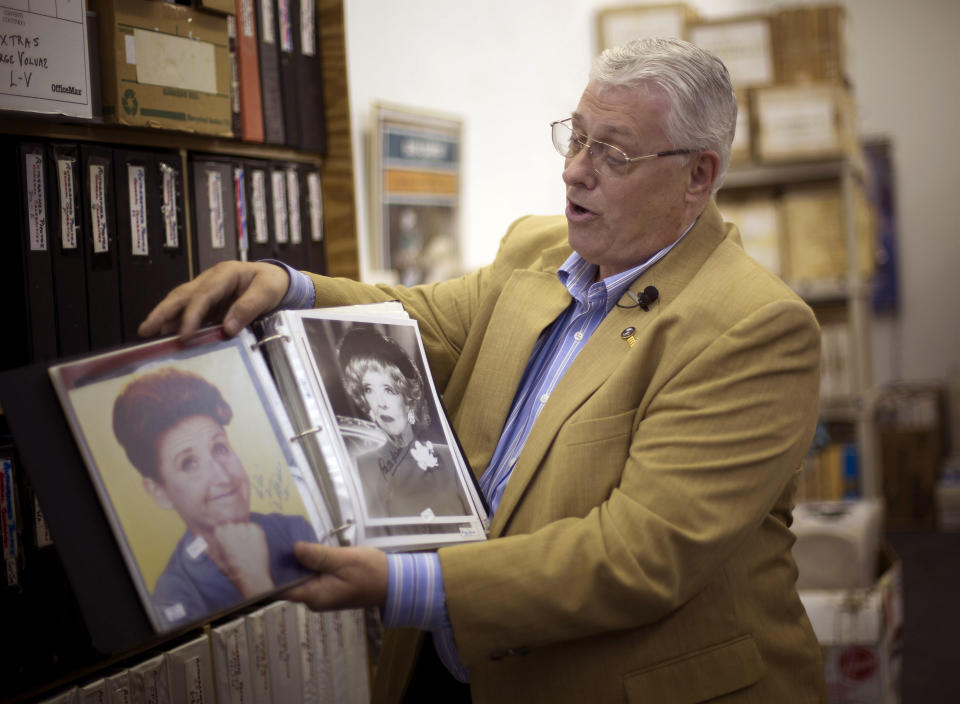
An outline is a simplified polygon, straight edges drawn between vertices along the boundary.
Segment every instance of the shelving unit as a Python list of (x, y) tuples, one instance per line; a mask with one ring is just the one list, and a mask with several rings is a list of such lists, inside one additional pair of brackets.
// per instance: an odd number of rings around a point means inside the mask
[[(335, 276), (359, 278), (359, 254), (356, 229), (355, 183), (353, 169), (353, 150), (350, 132), (343, 12), (343, 0), (317, 0), (317, 14), (320, 27), (320, 45), (323, 61), (324, 96), (328, 137), (328, 152), (325, 156), (293, 149), (196, 134), (155, 129), (60, 121), (55, 119), (38, 119), (0, 116), (0, 134), (23, 135), (48, 139), (59, 139), (179, 150), (186, 165), (189, 152), (220, 154), (248, 158), (303, 162), (320, 165), (328, 274)], [(189, 172), (184, 171), (184, 193), (190, 193)], [(189, 212), (185, 223), (190, 236)]]
[[(327, 152), (323, 155), (286, 148), (189, 133), (72, 121), (68, 119), (0, 116), (0, 134), (79, 142), (92, 142), (116, 146), (137, 146), (178, 151), (183, 161), (183, 194), (191, 193), (188, 156), (196, 153), (226, 155), (242, 158), (305, 163), (320, 167), (327, 275), (358, 279), (360, 271), (356, 223), (355, 189), (345, 46), (343, 0), (315, 0), (320, 33), (327, 142)], [(141, 645), (137, 652), (99, 654), (90, 646), (90, 652), (67, 652), (62, 659), (54, 652), (54, 662), (39, 663), (37, 669), (47, 669), (38, 680), (34, 673), (16, 674), (0, 682), (0, 702), (7, 704), (32, 701), (51, 695), (59, 688), (109, 670), (162, 644), (174, 645), (209, 628), (209, 624), (199, 624), (188, 633), (179, 632), (167, 639), (161, 638)], [(194, 242), (189, 198), (185, 198), (185, 217), (186, 243)], [(62, 585), (70, 596), (65, 575), (59, 575), (49, 594), (64, 595), (56, 590)], [(58, 611), (70, 610), (70, 615), (81, 621), (80, 613), (74, 613), (68, 599), (58, 606)], [(51, 548), (43, 548), (47, 559), (57, 562)], [(56, 639), (59, 633), (38, 634), (36, 638)]]
[(856, 221), (856, 197), (864, 178), (863, 166), (853, 158), (769, 165), (732, 166), (726, 178), (719, 196), (744, 189), (767, 188), (780, 189), (807, 183), (824, 182), (838, 184), (842, 202), (844, 240), (847, 262), (846, 277), (842, 280), (812, 281), (793, 284), (794, 289), (811, 305), (821, 321), (842, 319), (846, 324), (850, 344), (849, 365), (850, 393), (847, 397), (821, 401), (821, 421), (853, 425), (860, 461), (860, 487), (863, 497), (881, 497), (883, 489), (874, 418), (875, 393), (873, 388), (870, 337), (870, 281), (863, 273)]

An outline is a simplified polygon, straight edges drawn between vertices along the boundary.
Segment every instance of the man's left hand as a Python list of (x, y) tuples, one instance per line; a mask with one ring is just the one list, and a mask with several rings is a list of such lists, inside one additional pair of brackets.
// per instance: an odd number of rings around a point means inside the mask
[(286, 591), (283, 598), (301, 602), (316, 611), (374, 606), (381, 607), (385, 605), (388, 585), (388, 571), (386, 554), (378, 549), (366, 547), (331, 547), (301, 541), (294, 546), (294, 553), (301, 564), (317, 573), (314, 577)]

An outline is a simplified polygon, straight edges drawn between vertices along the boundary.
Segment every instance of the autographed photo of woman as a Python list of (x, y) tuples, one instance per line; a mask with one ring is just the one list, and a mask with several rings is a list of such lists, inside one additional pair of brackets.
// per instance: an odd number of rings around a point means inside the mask
[(202, 619), (294, 582), (307, 574), (291, 553), (296, 540), (317, 541), (314, 525), (320, 525), (304, 503), (303, 473), (281, 442), (277, 423), (265, 409), (264, 399), (236, 347), (229, 346), (183, 358), (153, 359), (132, 369), (126, 368), (70, 390), (70, 400), (90, 455), (126, 545), (139, 571), (159, 630), (165, 630)]
[(418, 354), (415, 329), (408, 325), (370, 322), (304, 319), (303, 324), (341, 431), (355, 464), (369, 524), (424, 523), (439, 519), (470, 516), (470, 505), (454, 463), (454, 459), (440, 421), (440, 411)]

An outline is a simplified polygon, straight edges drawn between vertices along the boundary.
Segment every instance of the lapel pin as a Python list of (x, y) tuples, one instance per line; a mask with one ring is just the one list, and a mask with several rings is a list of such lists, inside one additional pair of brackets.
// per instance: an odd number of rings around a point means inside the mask
[(632, 348), (637, 342), (636, 338), (634, 337), (635, 327), (627, 327), (621, 332), (621, 336)]

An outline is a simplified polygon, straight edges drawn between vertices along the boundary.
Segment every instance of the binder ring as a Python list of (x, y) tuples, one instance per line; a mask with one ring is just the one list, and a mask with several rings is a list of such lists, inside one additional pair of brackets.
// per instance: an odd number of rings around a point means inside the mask
[(280, 339), (289, 342), (289, 338), (287, 335), (278, 333), (278, 334), (271, 335), (257, 341), (251, 345), (251, 349), (254, 350), (267, 343)]
[(342, 533), (353, 526), (353, 520), (347, 520), (346, 522), (339, 526), (328, 531), (327, 537), (332, 537), (338, 534)]
[(302, 439), (307, 436), (320, 432), (323, 429), (319, 426), (311, 428), (298, 433), (290, 438), (291, 441), (298, 441)]

